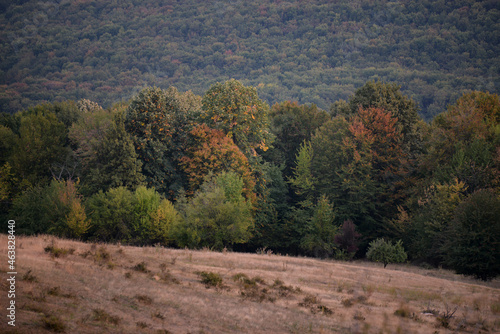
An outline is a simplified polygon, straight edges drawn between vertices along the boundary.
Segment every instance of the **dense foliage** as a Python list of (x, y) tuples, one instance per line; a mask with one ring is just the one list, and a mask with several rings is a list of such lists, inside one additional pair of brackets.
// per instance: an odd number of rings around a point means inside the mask
[(325, 111), (335, 101), (346, 99), (367, 81), (376, 79), (404, 83), (403, 92), (413, 97), (420, 107), (423, 117), (428, 120), (452, 103), (466, 90), (487, 90), (498, 94), (500, 49), (499, 1), (489, 0), (468, 0), (450, 1), (440, 0), (398, 1), (370, 0), (348, 1), (309, 0), (305, 1), (205, 1), (195, 0), (173, 1), (146, 0), (142, 1), (58, 1), (28, 1), (1, 1), (0, 7), (0, 111), (14, 112), (45, 101), (88, 98), (108, 108), (116, 101), (127, 100), (145, 86), (176, 87), (183, 91), (190, 89), (201, 95), (216, 82), (234, 78), (257, 88), (262, 99), (271, 105), (287, 100), (316, 104)]
[(201, 98), (190, 92), (182, 93), (175, 89), (145, 88), (128, 103), (120, 103), (106, 109), (88, 100), (38, 105), (13, 115), (2, 113), (0, 119), (0, 198), (2, 219), (15, 219), (20, 233), (32, 234), (47, 233), (74, 238), (134, 244), (159, 244), (177, 247), (247, 250), (252, 251), (270, 249), (277, 252), (346, 260), (364, 256), (385, 263), (406, 261), (453, 268), (460, 273), (486, 279), (499, 275), (500, 205), (500, 99), (498, 95), (476, 91), (465, 94), (428, 124), (417, 115), (415, 101), (400, 92), (399, 85), (368, 81), (347, 100), (335, 102), (327, 113), (316, 106), (287, 101), (268, 107), (255, 90), (234, 79), (213, 85)]

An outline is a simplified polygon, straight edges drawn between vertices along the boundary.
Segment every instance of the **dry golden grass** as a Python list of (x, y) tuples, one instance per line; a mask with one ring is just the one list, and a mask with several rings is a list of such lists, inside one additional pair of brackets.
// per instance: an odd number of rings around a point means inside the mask
[[(436, 333), (483, 333), (500, 331), (500, 280), (485, 283), (462, 277), (443, 270), (426, 270), (408, 266), (390, 265), (384, 270), (381, 265), (361, 262), (350, 263), (284, 256), (167, 249), (160, 247), (126, 247), (118, 245), (92, 244), (54, 238), (50, 236), (30, 237), (18, 236), (16, 241), (17, 261), (16, 328), (8, 327), (4, 315), (0, 325), (0, 332), (13, 333), (50, 333), (61, 329), (68, 333)], [(202, 273), (217, 273), (222, 279), (222, 284), (202, 283), (201, 277), (218, 277)], [(0, 235), (1, 254), (7, 254), (7, 236)], [(0, 263), (0, 272), (8, 272), (6, 259)], [(6, 281), (2, 279), (0, 287), (5, 301)]]

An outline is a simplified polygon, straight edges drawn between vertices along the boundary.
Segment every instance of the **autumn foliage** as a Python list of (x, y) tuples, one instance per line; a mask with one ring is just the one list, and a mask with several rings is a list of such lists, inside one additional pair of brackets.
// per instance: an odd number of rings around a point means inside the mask
[(188, 178), (189, 184), (189, 191), (191, 194), (201, 186), (206, 176), (210, 173), (215, 175), (225, 171), (231, 171), (242, 177), (244, 184), (244, 193), (247, 198), (251, 199), (255, 198), (253, 191), (255, 185), (247, 158), (235, 144), (232, 139), (227, 136), (220, 130), (211, 129), (205, 124), (200, 124), (192, 129), (189, 136), (190, 144), (185, 156), (181, 158), (181, 165)]

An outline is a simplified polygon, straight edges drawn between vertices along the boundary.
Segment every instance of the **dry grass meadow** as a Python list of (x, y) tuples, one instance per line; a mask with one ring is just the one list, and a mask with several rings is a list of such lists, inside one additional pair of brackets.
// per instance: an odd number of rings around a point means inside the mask
[[(18, 236), (16, 240), (17, 251), (16, 328), (8, 327), (6, 319), (7, 281), (2, 279), (0, 285), (3, 315), (0, 325), (1, 333), (51, 333), (55, 332), (76, 333), (491, 333), (500, 332), (500, 279), (485, 283), (460, 276), (444, 270), (427, 270), (404, 265), (390, 265), (384, 270), (382, 265), (362, 262), (342, 262), (283, 256), (268, 253), (250, 254), (169, 249), (161, 247), (128, 247), (117, 245), (85, 243), (55, 238), (51, 236), (27, 237)], [(7, 254), (7, 235), (0, 235), (1, 254)], [(3, 278), (8, 271), (6, 255), (0, 266)]]

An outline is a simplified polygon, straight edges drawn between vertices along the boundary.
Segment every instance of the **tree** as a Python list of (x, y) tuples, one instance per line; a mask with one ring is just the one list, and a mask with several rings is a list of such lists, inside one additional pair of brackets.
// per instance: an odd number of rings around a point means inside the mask
[[(316, 180), (315, 184), (316, 194), (326, 194), (335, 202), (337, 207), (339, 206), (338, 200), (342, 197), (338, 190), (342, 181), (338, 173), (342, 166), (348, 162), (342, 152), (343, 148), (343, 141), (349, 134), (349, 124), (344, 117), (338, 116), (327, 122), (316, 131), (311, 140), (311, 144), (313, 157), (311, 161), (311, 174)], [(349, 217), (344, 218), (349, 220)]]
[(203, 111), (200, 118), (210, 127), (219, 130), (232, 139), (235, 144), (240, 148), (245, 155), (249, 158), (256, 155), (256, 149), (267, 150), (272, 138), (269, 129), (269, 106), (258, 97), (256, 89), (252, 87), (246, 87), (237, 80), (232, 79), (223, 83), (213, 84), (203, 97), (202, 101)]
[(68, 128), (80, 118), (81, 112), (77, 104), (73, 101), (68, 100), (68, 101), (59, 102), (51, 103), (46, 103), (40, 104), (34, 107), (29, 108), (27, 111), (28, 114), (33, 114), (50, 112), (54, 113), (59, 121), (64, 124), (65, 127)]
[(92, 225), (89, 233), (91, 237), (104, 242), (128, 242), (132, 239), (131, 227), (134, 216), (133, 212), (135, 204), (135, 197), (133, 192), (123, 186), (116, 188), (112, 188), (105, 192), (100, 191), (87, 199), (86, 204), (89, 214), (92, 220)]
[(466, 183), (469, 193), (484, 188), (500, 188), (500, 182), (498, 152), (498, 127), (500, 116), (500, 99), (497, 95), (479, 92), (471, 92), (462, 96), (457, 102), (449, 107), (447, 111), (435, 117), (431, 125), (426, 156), (422, 157), (420, 165), (421, 172), (425, 174), (439, 182), (450, 182), (456, 178)]
[(113, 113), (108, 110), (104, 110), (99, 106), (88, 100), (79, 101), (78, 105), (82, 113), (80, 118), (77, 122), (73, 123), (69, 130), (68, 136), (71, 144), (74, 149), (74, 153), (78, 161), (80, 168), (80, 173), (84, 175), (88, 173), (89, 169), (95, 164), (95, 157), (99, 152), (99, 147), (106, 136), (113, 123)]
[(454, 213), (454, 216), (448, 228), (445, 232), (445, 242), (442, 248), (444, 255), (445, 263), (455, 270), (458, 274), (471, 275), (483, 280), (487, 280), (500, 275), (500, 263), (498, 260), (500, 257), (500, 199), (497, 193), (489, 189), (483, 189), (475, 192), (463, 200), (457, 207)]
[(407, 259), (407, 255), (402, 245), (402, 241), (400, 240), (394, 244), (390, 241), (386, 241), (380, 238), (370, 242), (368, 250), (366, 254), (367, 258), (372, 261), (378, 262), (382, 262), (385, 269), (388, 263), (398, 263), (403, 262)]
[(124, 187), (112, 188), (105, 192), (101, 191), (88, 199), (87, 206), (92, 217), (93, 225), (91, 231), (92, 237), (106, 242), (115, 241), (138, 244), (147, 244), (160, 243), (164, 245), (174, 245), (174, 232), (181, 221), (181, 217), (171, 202), (166, 199), (153, 189), (140, 186), (133, 192)]
[(174, 198), (177, 191), (183, 187), (183, 177), (178, 166), (179, 160), (184, 154), (184, 137), (190, 130), (192, 120), (200, 111), (199, 99), (189, 92), (182, 94), (174, 88), (163, 90), (156, 88), (144, 88), (132, 101), (126, 111), (125, 124), (126, 131), (132, 135), (135, 148), (139, 158), (142, 162), (142, 171), (145, 176), (148, 187), (152, 187), (169, 198)]
[(362, 235), (356, 232), (356, 227), (352, 220), (346, 220), (341, 227), (339, 233), (335, 235), (334, 241), (337, 246), (342, 250), (348, 254), (348, 258), (352, 258), (358, 249), (358, 238)]
[[(378, 81), (369, 81), (359, 88), (352, 97), (348, 100), (349, 109), (347, 109), (350, 115), (355, 115), (360, 108), (365, 109), (372, 107), (376, 108), (380, 108), (389, 112), (397, 121), (397, 127), (402, 135), (404, 150), (408, 153), (421, 150), (421, 138), (418, 132), (418, 126), (420, 119), (416, 102), (410, 98), (402, 94), (399, 85), (392, 83), (385, 83)], [(344, 112), (341, 111), (336, 113), (345, 114), (346, 110), (344, 107)]]
[(328, 257), (332, 255), (336, 247), (335, 246), (334, 239), (338, 229), (334, 222), (335, 217), (333, 207), (326, 196), (324, 195), (320, 197), (313, 210), (313, 215), (307, 225), (305, 234), (301, 242), (301, 248), (317, 257)]
[[(133, 190), (144, 183), (144, 176), (141, 172), (141, 161), (138, 160), (131, 136), (125, 131), (123, 115), (119, 114), (114, 114), (110, 123), (105, 122), (104, 133), (100, 133), (97, 138), (92, 138), (90, 143), (85, 141), (78, 141), (81, 143), (78, 152), (83, 164), (82, 176), (83, 186), (86, 194), (92, 194), (101, 190), (106, 191), (112, 188), (123, 186)], [(99, 133), (100, 128), (93, 128), (86, 132), (82, 138), (87, 138), (97, 131)], [(78, 137), (73, 133), (73, 138)]]
[(215, 177), (208, 178), (202, 186), (184, 208), (184, 223), (180, 225), (176, 235), (176, 240), (179, 246), (194, 248), (206, 247), (221, 250), (225, 247), (230, 247), (234, 244), (248, 241), (251, 236), (250, 231), (253, 226), (253, 220), (251, 204), (242, 197), (243, 187), (243, 179), (233, 172), (224, 172)]
[(260, 248), (269, 248), (275, 251), (288, 252), (293, 248), (293, 234), (286, 218), (291, 212), (288, 193), (289, 193), (288, 185), (283, 176), (281, 168), (272, 164), (266, 165), (264, 178), (266, 179), (265, 187), (260, 193), (259, 200), (254, 204), (255, 218), (255, 223), (252, 232), (252, 238), (249, 242), (250, 248), (254, 250)]
[(293, 172), (293, 178), (291, 178), (289, 182), (295, 189), (297, 195), (301, 197), (305, 201), (312, 201), (315, 188), (316, 180), (312, 174), (311, 167), (313, 156), (313, 151), (311, 143), (304, 141), (301, 146), (296, 156), (296, 166)]
[(10, 161), (13, 169), (20, 178), (25, 180), (34, 185), (39, 184), (43, 185), (47, 184), (52, 177), (52, 168), (55, 163), (63, 163), (70, 151), (65, 147), (66, 141), (66, 130), (64, 124), (58, 120), (56, 116), (53, 112), (40, 110), (32, 113), (23, 113), (20, 120), (19, 137), (16, 141), (13, 152), (10, 157)]
[(309, 141), (316, 130), (331, 118), (325, 111), (321, 110), (315, 105), (300, 105), (296, 102), (285, 101), (281, 103), (273, 105), (269, 113), (270, 123), (270, 131), (275, 137), (272, 148), (262, 154), (267, 161), (272, 161), (276, 166), (284, 165), (283, 173), (286, 178), (292, 176), (296, 155), (304, 141)]
[(255, 184), (247, 158), (229, 137), (225, 136), (222, 131), (211, 129), (205, 124), (201, 124), (196, 126), (190, 131), (187, 143), (186, 155), (180, 159), (180, 165), (183, 169), (187, 177), (189, 183), (188, 188), (190, 194), (194, 193), (201, 185), (206, 177), (211, 173), (215, 175), (224, 172), (234, 172), (240, 176), (244, 182), (244, 192), (246, 197), (252, 201), (256, 200), (253, 192)]
[(133, 213), (133, 219), (131, 222), (131, 239), (134, 243), (145, 244), (161, 243), (165, 245), (169, 245), (173, 243), (174, 239), (174, 231), (181, 222), (181, 217), (171, 202), (164, 198), (157, 192), (153, 189), (141, 186), (136, 189), (135, 194)]
[(13, 152), (13, 150), (17, 137), (11, 129), (5, 126), (0, 124), (0, 165), (4, 165), (7, 161), (10, 156)]
[(455, 209), (465, 196), (466, 185), (462, 182), (456, 180), (452, 183), (442, 184), (432, 184), (425, 189), (422, 194), (417, 195), (417, 207), (412, 210), (410, 221), (410, 227), (406, 233), (410, 242), (409, 247), (410, 253), (413, 259), (427, 262), (436, 265), (442, 263), (443, 259), (443, 245), (446, 239), (445, 232), (453, 218)]
[(90, 227), (91, 221), (87, 218), (82, 198), (78, 191), (77, 186), (72, 180), (62, 181), (53, 180), (48, 186), (43, 187), (37, 186), (26, 190), (18, 197), (14, 200), (12, 209), (10, 213), (15, 220), (20, 222), (18, 227), (21, 233), (32, 234), (48, 233), (57, 235), (62, 237), (79, 238), (84, 236)]

